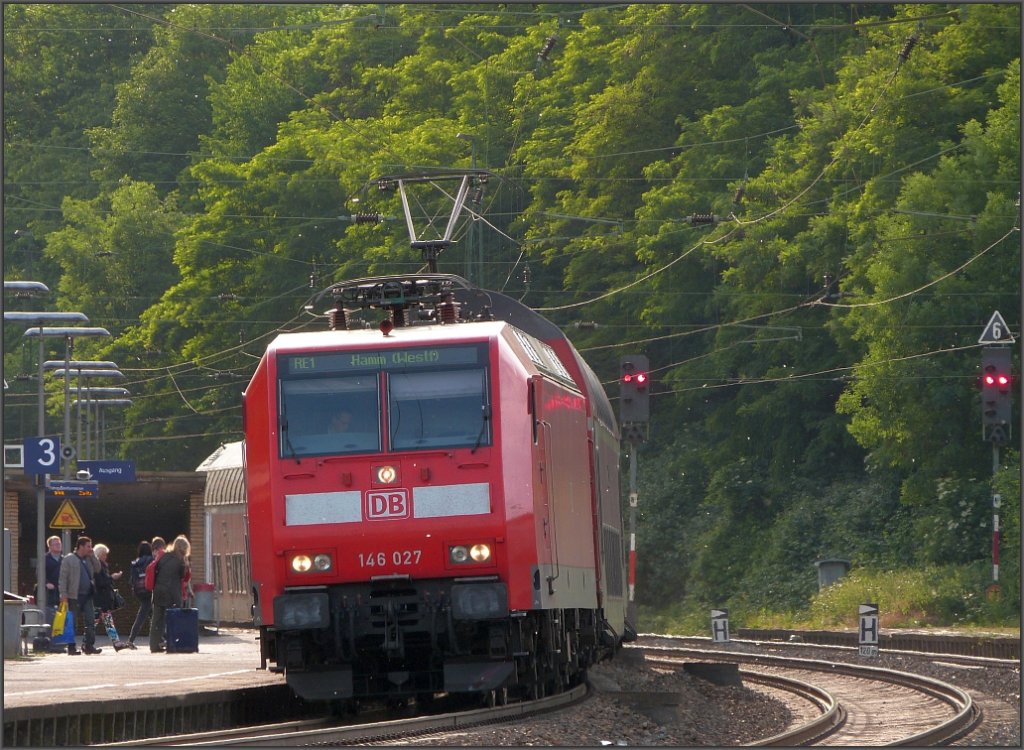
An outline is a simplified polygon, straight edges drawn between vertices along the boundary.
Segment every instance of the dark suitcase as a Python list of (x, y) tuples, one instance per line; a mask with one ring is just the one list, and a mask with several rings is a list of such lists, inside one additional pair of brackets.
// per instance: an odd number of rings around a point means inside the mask
[(193, 653), (198, 651), (198, 636), (199, 632), (198, 619), (198, 610), (194, 608), (169, 608), (166, 613), (166, 647), (167, 653)]

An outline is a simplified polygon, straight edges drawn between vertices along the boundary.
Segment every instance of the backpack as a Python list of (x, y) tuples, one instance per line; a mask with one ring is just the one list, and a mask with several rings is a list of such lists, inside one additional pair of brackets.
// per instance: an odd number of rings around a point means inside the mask
[(147, 566), (145, 572), (145, 587), (146, 591), (150, 592), (154, 591), (157, 562), (162, 558), (154, 558)]
[(144, 556), (136, 559), (130, 565), (130, 583), (133, 593), (137, 595), (145, 594), (148, 590), (146, 584), (146, 569), (149, 562), (152, 558), (148, 556)]

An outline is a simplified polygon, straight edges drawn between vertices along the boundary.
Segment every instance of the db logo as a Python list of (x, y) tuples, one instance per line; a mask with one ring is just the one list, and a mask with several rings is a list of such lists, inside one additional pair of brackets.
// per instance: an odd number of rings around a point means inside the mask
[(385, 491), (367, 492), (364, 503), (364, 515), (366, 519), (371, 520), (403, 518), (411, 518), (411, 508), (407, 491), (403, 489)]

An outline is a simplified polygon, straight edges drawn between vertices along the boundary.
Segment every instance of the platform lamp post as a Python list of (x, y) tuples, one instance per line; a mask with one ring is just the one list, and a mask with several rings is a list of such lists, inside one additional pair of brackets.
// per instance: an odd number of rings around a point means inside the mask
[[(64, 376), (66, 381), (71, 374), (77, 376), (76, 385), (76, 403), (80, 404), (82, 399), (81, 388), (81, 378), (86, 377), (92, 378), (95, 377), (112, 378), (116, 379), (125, 377), (123, 373), (116, 369), (83, 369), (77, 370), (59, 369), (54, 371), (55, 376)], [(78, 438), (79, 442), (76, 446), (76, 454), (81, 448), (81, 408), (79, 405), (78, 412)], [(70, 414), (70, 403), (67, 410)]]
[[(70, 394), (71, 356), (74, 344), (74, 338), (82, 336), (107, 336), (111, 334), (104, 328), (67, 328), (61, 329), (51, 328), (42, 330), (55, 332), (51, 335), (63, 335), (65, 339), (65, 356), (62, 369), (53, 371), (64, 378), (64, 433), (62, 451), (64, 460), (63, 467), (63, 474), (65, 479), (70, 479), (70, 461), (77, 452), (77, 445), (69, 451), (68, 447), (71, 446), (70, 429)], [(30, 335), (32, 329), (25, 334)], [(104, 371), (109, 373), (119, 371)], [(47, 363), (43, 363), (44, 370)], [(59, 329), (60, 333), (56, 333)]]
[[(95, 407), (97, 415), (97, 458), (102, 459), (106, 459), (105, 436), (105, 409), (108, 407), (126, 407), (133, 404), (133, 400), (125, 398), (103, 399), (97, 399), (87, 398), (85, 401), (87, 409), (90, 404)], [(99, 388), (95, 390), (123, 390), (127, 393), (126, 389), (107, 389)]]
[[(87, 386), (82, 401), (86, 409), (86, 448), (88, 457), (94, 459), (101, 459), (106, 457), (99, 452), (100, 445), (99, 410), (95, 396), (99, 395), (110, 397), (126, 397), (130, 395), (130, 391), (124, 387)], [(95, 455), (90, 445), (95, 447)], [(90, 429), (90, 424), (94, 426), (94, 430)], [(95, 431), (95, 441), (92, 434)]]
[(36, 293), (47, 294), (50, 290), (44, 283), (33, 281), (4, 281), (4, 290), (15, 292), (17, 296), (31, 296)]
[[(110, 336), (109, 330), (101, 327), (41, 327), (31, 328), (24, 333), (26, 337), (37, 336), (41, 338), (45, 336), (62, 336), (65, 341), (65, 362), (70, 362), (74, 338), (86, 336)], [(70, 460), (74, 452), (70, 447), (69, 383), (65, 377), (64, 445), (62, 445), (63, 475), (64, 479), (70, 479)], [(70, 546), (70, 534), (66, 530), (63, 536), (63, 542), (66, 549)], [(39, 376), (42, 381), (44, 363), (41, 358)], [(45, 528), (45, 521), (42, 510), (39, 517), (43, 519), (40, 535)], [(45, 568), (41, 565), (43, 578), (45, 584)], [(45, 487), (41, 495), (45, 500)], [(41, 543), (46, 543), (44, 538)]]
[[(80, 378), (76, 381), (77, 395), (80, 399), (80, 379), (84, 376), (97, 377), (124, 378), (123, 373), (115, 369), (92, 369), (74, 370), (68, 367), (52, 371), (56, 376), (63, 377), (65, 386), (65, 431), (66, 439), (70, 441), (70, 413), (71, 409), (70, 398), (70, 378), (73, 374)], [(65, 466), (65, 478), (70, 479), (70, 461)], [(76, 459), (80, 445), (76, 444), (75, 450)]]
[[(5, 322), (25, 322), (37, 326), (35, 335), (39, 336), (38, 403), (37, 422), (38, 434), (41, 438), (45, 433), (45, 400), (43, 363), (45, 358), (44, 337), (37, 332), (47, 323), (87, 323), (89, 318), (82, 312), (36, 312), (12, 311), (3, 313)], [(46, 537), (45, 500), (45, 481), (43, 475), (36, 475), (37, 542), (36, 546), (37, 568), (37, 606), (45, 609), (46, 596), (45, 583), (45, 541)], [(10, 289), (23, 292), (49, 292), (48, 288), (40, 282), (4, 281), (5, 291)]]
[[(64, 375), (67, 381), (69, 373), (65, 371), (70, 369), (72, 374), (77, 375), (76, 386), (76, 398), (81, 402), (81, 378), (87, 374), (92, 374), (99, 371), (110, 377), (125, 377), (119, 372), (117, 363), (106, 361), (86, 360), (88, 361), (72, 360), (66, 362), (58, 360), (49, 360), (44, 365), (44, 369), (54, 370), (56, 375)], [(75, 447), (78, 452), (82, 452), (82, 420), (81, 405), (77, 409), (76, 426), (76, 438)], [(69, 393), (65, 390), (65, 412), (70, 414), (68, 402)]]

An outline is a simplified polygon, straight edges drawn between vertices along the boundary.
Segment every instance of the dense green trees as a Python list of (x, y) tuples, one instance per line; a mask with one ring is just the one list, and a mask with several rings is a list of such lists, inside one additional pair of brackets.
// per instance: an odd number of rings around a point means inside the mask
[[(241, 437), (238, 395), (273, 333), (323, 324), (303, 308), (326, 285), (339, 279), (421, 267), (408, 243), (396, 197), (376, 190), (377, 176), (441, 167), (492, 169), (473, 237), (464, 221), (441, 267), (521, 298), (562, 325), (610, 385), (623, 353), (647, 353), (656, 377), (651, 442), (641, 449), (640, 598), (753, 609), (800, 605), (814, 589), (813, 560), (836, 556), (879, 567), (948, 562), (983, 564), (990, 536), (991, 446), (981, 441), (975, 378), (980, 328), (996, 308), (1019, 331), (1020, 7), (1007, 5), (333, 5), (9, 5), (5, 5), (5, 279), (36, 277), (58, 292), (52, 306), (82, 310), (116, 334), (110, 342), (84, 342), (78, 354), (117, 360), (130, 375), (134, 404), (127, 413), (118, 449), (145, 469), (191, 469), (220, 442)], [(1007, 544), (1019, 537), (1018, 435), (1001, 453)], [(32, 372), (34, 359), (7, 325), (4, 375)], [(355, 225), (349, 215), (379, 210), (389, 221)], [(17, 409), (5, 409), (5, 431), (24, 430)]]

